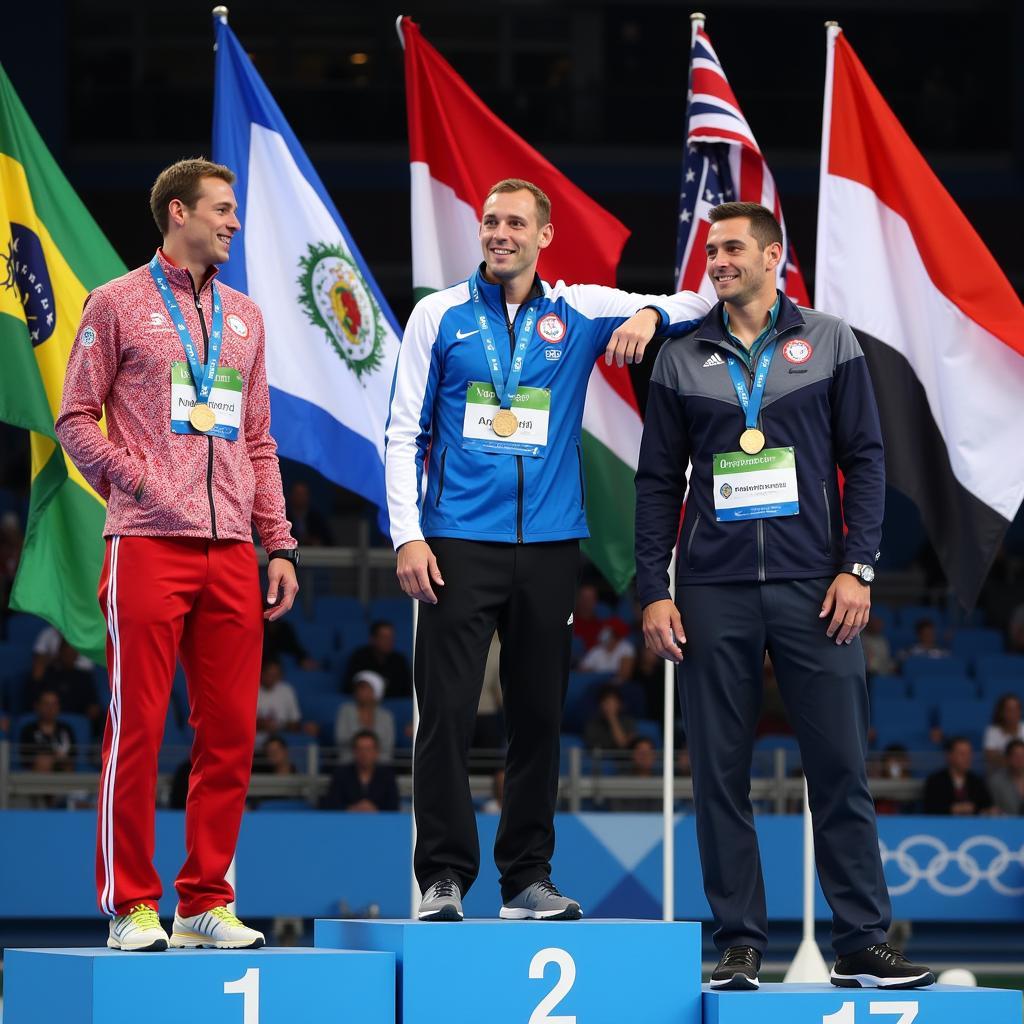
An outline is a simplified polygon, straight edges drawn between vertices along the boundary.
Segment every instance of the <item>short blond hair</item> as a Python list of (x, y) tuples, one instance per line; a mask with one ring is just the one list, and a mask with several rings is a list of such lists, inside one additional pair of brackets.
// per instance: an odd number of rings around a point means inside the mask
[(551, 214), (551, 202), (546, 193), (536, 185), (523, 179), (515, 178), (505, 178), (493, 185), (489, 190), (485, 198), (485, 203), (491, 196), (501, 193), (509, 193), (524, 190), (529, 192), (534, 198), (541, 227), (550, 222)]
[(150, 200), (151, 211), (162, 236), (166, 236), (169, 228), (169, 202), (177, 198), (189, 209), (193, 210), (202, 192), (201, 179), (208, 177), (218, 178), (230, 185), (234, 184), (237, 176), (228, 167), (210, 161), (203, 157), (180, 160), (161, 171), (151, 189)]

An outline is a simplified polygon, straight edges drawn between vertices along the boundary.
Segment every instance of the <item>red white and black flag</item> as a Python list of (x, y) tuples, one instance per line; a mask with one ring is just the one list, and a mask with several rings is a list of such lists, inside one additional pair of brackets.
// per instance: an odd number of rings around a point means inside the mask
[(781, 204), (773, 176), (736, 99), (701, 19), (693, 18), (686, 140), (680, 200), (675, 273), (676, 290), (694, 290), (715, 302), (716, 296), (706, 274), (705, 244), (709, 228), (708, 213), (715, 206), (728, 201), (757, 202), (773, 211), (784, 231), (784, 256), (778, 270), (778, 287), (799, 305), (809, 306), (809, 295), (793, 248), (786, 233)]
[(904, 131), (837, 26), (828, 29), (816, 269), (816, 306), (847, 319), (859, 337), (873, 378), (885, 441), (888, 483), (914, 500), (954, 592), (965, 606), (973, 605), (1004, 533), (1024, 499), (1024, 450), (1018, 428), (1024, 403), (1024, 307), (993, 257)]

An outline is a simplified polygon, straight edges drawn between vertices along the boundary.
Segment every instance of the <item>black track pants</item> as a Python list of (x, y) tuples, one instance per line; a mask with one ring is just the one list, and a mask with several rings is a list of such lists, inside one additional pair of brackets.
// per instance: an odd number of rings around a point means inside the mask
[(444, 877), (452, 877), (465, 895), (478, 875), (480, 851), (467, 767), (488, 648), (496, 628), (502, 644), (500, 665), (508, 746), (503, 807), (495, 844), (495, 860), (500, 872), (503, 901), (511, 899), (532, 882), (548, 877), (554, 846), (554, 817), (559, 770), (560, 728), (570, 663), (572, 627), (569, 623), (574, 604), (579, 560), (578, 541), (515, 545), (437, 538), (428, 539), (446, 584), (436, 588), (438, 605), (421, 604), (415, 652), (415, 684), (420, 716), (414, 756), (414, 799), (417, 835), (413, 867), (422, 890)]

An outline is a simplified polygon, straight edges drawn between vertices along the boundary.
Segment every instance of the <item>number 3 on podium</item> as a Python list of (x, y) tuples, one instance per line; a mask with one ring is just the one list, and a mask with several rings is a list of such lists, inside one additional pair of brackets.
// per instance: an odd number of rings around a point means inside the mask
[[(899, 1015), (899, 1020), (893, 1024), (913, 1024), (918, 1014), (919, 1004), (915, 1001), (872, 1001), (869, 1005), (869, 1015)], [(822, 1017), (822, 1024), (855, 1024), (855, 1004), (851, 1002), (844, 1002), (841, 1008), (834, 1013)]]
[(529, 968), (529, 977), (534, 980), (543, 979), (546, 966), (550, 963), (555, 963), (559, 969), (559, 976), (555, 985), (538, 1004), (531, 1015), (528, 1024), (577, 1024), (576, 1015), (551, 1015), (551, 1011), (562, 1001), (572, 988), (576, 977), (576, 966), (570, 953), (562, 948), (550, 947), (541, 950), (532, 959)]

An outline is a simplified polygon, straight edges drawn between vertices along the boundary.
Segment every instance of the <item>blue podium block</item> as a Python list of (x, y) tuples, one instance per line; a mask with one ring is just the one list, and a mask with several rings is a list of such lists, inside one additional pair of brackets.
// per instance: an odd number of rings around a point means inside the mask
[(641, 921), (520, 922), (466, 920), (460, 923), (425, 923), (406, 921), (316, 920), (315, 946), (393, 952), (398, 962), (398, 1021), (402, 1024), (588, 1024), (700, 1024), (700, 924)]
[(769, 1024), (975, 1024), (1020, 1024), (1022, 1016), (1022, 993), (1014, 990), (937, 985), (913, 990), (843, 989), (829, 985), (763, 984), (758, 992), (715, 992), (706, 987), (703, 994), (703, 1024)]
[(156, 954), (85, 948), (62, 949), (12, 949), (5, 952), (4, 1024), (108, 1024), (135, 1019), (157, 1024), (393, 1024), (395, 1009), (395, 957), (387, 954), (293, 948), (250, 950), (170, 950)]

